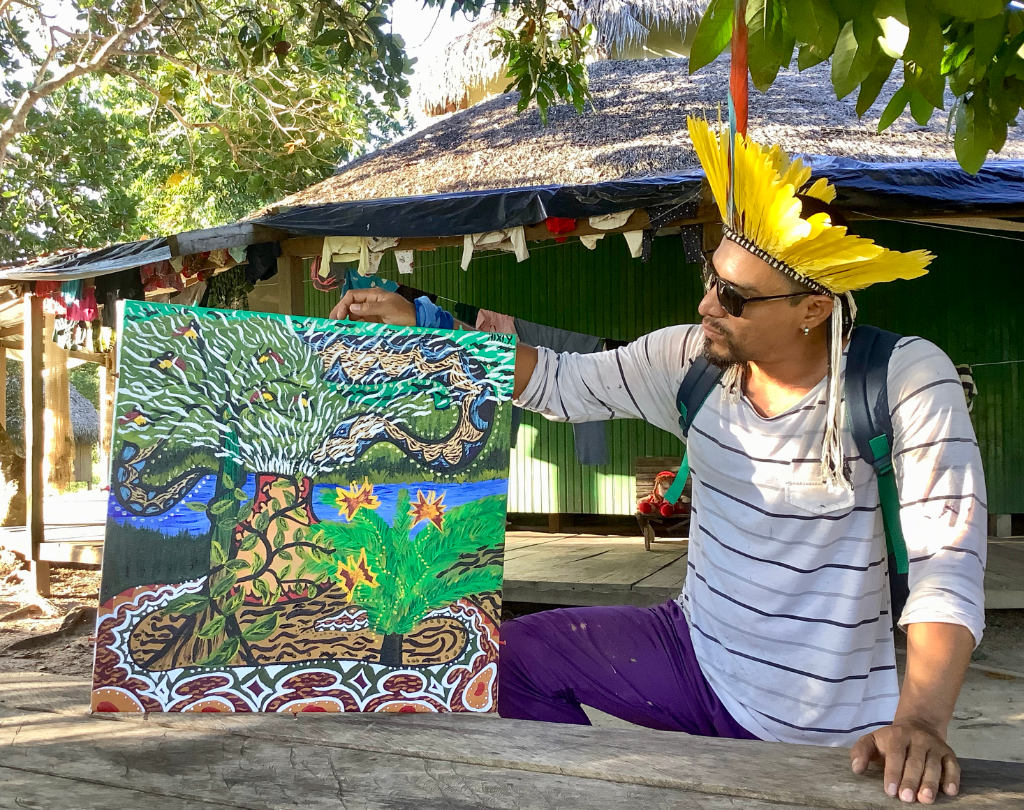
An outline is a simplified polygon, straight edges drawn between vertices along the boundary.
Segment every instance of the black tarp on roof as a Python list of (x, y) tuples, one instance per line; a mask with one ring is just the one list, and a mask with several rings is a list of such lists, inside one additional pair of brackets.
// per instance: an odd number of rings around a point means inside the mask
[[(457, 236), (543, 222), (547, 217), (587, 217), (636, 208), (679, 206), (682, 214), (700, 197), (703, 174), (698, 169), (672, 176), (611, 181), (575, 186), (541, 186), (333, 203), (299, 207), (254, 221), (294, 235), (334, 235), (424, 237)], [(839, 206), (848, 211), (885, 218), (966, 214), (996, 216), (1024, 213), (1024, 161), (990, 161), (975, 175), (969, 175), (953, 162), (869, 163), (846, 158), (804, 155), (815, 174), (828, 176), (837, 186)], [(121, 244), (0, 270), (0, 280), (70, 279), (94, 276), (172, 258), (166, 237)]]
[[(632, 208), (684, 204), (698, 198), (703, 173), (696, 170), (675, 176), (614, 181), (575, 186), (546, 186), (478, 191), (301, 206), (257, 221), (262, 224), (300, 235), (328, 235), (434, 237), (463, 235), (538, 223), (549, 217), (588, 217)], [(837, 185), (839, 206), (853, 211), (880, 216), (971, 213), (992, 215), (1024, 209), (1024, 161), (992, 161), (975, 176), (967, 174), (954, 162), (868, 163), (844, 158), (804, 156), (816, 175), (825, 174)]]

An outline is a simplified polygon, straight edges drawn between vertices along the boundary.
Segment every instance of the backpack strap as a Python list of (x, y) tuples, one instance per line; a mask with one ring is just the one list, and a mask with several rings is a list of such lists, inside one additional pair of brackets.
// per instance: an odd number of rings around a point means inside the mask
[(860, 455), (871, 464), (876, 473), (888, 554), (895, 564), (895, 573), (902, 575), (907, 573), (909, 565), (908, 556), (899, 517), (899, 496), (892, 464), (893, 434), (887, 394), (887, 378), (889, 358), (900, 336), (871, 326), (858, 326), (853, 330), (847, 356), (845, 393), (852, 434)]
[[(724, 369), (715, 366), (702, 355), (694, 359), (686, 373), (678, 389), (676, 400), (679, 417), (679, 423), (684, 439), (688, 436), (688, 432), (698, 412), (724, 373)], [(688, 453), (684, 452), (680, 468), (664, 498), (670, 503), (674, 505), (681, 495), (689, 475)]]

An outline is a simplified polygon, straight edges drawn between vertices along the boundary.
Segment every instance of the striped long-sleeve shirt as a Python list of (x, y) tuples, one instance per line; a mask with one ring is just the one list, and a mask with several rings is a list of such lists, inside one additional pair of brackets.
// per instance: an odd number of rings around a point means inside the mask
[[(688, 447), (693, 477), (693, 507), (686, 583), (679, 597), (703, 673), (734, 718), (762, 739), (847, 746), (868, 731), (892, 721), (899, 697), (889, 605), (885, 542), (875, 474), (859, 456), (848, 427), (842, 439), (852, 483), (852, 495), (833, 497), (819, 482), (825, 414), (824, 380), (795, 405), (772, 418), (761, 416), (745, 397), (730, 397), (720, 383), (701, 408), (690, 430)], [(985, 490), (979, 452), (957, 373), (949, 359), (930, 341), (908, 336), (899, 341), (889, 363), (888, 395), (894, 433), (893, 457), (901, 501), (900, 517), (910, 557), (910, 595), (900, 623), (940, 622), (966, 625), (978, 643), (984, 626), (983, 583), (987, 529)], [(558, 354), (540, 348), (537, 368), (518, 403), (562, 422), (638, 417), (678, 436), (677, 387), (704, 343), (700, 326), (675, 326), (651, 333), (616, 351), (586, 355)]]

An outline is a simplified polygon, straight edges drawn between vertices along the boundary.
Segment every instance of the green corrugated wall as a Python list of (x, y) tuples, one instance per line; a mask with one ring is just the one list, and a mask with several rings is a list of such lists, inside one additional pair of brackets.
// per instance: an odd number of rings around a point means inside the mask
[[(467, 273), (460, 269), (461, 249), (449, 248), (417, 253), (414, 275), (398, 277), (390, 256), (382, 263), (381, 274), (445, 297), (444, 306), (457, 301), (580, 332), (626, 341), (668, 324), (694, 321), (700, 292), (697, 269), (684, 263), (679, 238), (656, 238), (649, 264), (630, 258), (622, 236), (610, 236), (590, 252), (577, 243), (531, 245), (531, 259), (519, 264), (511, 254), (478, 254)], [(1024, 360), (1021, 305), (1024, 301), (1015, 284), (1021, 270), (1017, 241), (899, 223), (858, 223), (858, 230), (896, 248), (927, 247), (939, 255), (928, 277), (911, 282), (898, 282), (858, 294), (862, 320), (906, 334), (919, 334), (936, 342), (959, 364)], [(583, 467), (576, 461), (571, 427), (526, 412), (511, 462), (509, 511), (543, 513), (632, 514), (634, 508), (633, 459), (639, 456), (672, 456), (681, 453), (680, 442), (670, 435), (637, 421), (620, 421), (608, 425), (609, 464)], [(980, 366), (975, 370), (979, 391), (973, 416), (985, 460), (991, 512), (1024, 512), (1024, 494), (1016, 483), (1016, 472), (1024, 463), (1024, 422), (1020, 364)], [(306, 313), (326, 316), (338, 295), (319, 293), (307, 285)]]

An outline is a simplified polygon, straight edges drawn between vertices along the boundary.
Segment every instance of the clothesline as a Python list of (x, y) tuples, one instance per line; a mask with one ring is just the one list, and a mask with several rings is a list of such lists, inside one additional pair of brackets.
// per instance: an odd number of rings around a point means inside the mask
[(1016, 237), (984, 229), (971, 228), (971, 226), (954, 226), (908, 219), (899, 219), (874, 215), (864, 212), (854, 211), (860, 216), (874, 220), (904, 224), (911, 224), (941, 230), (945, 230), (962, 234), (966, 231), (978, 235), (1011, 241), (1024, 242), (1024, 237)]

